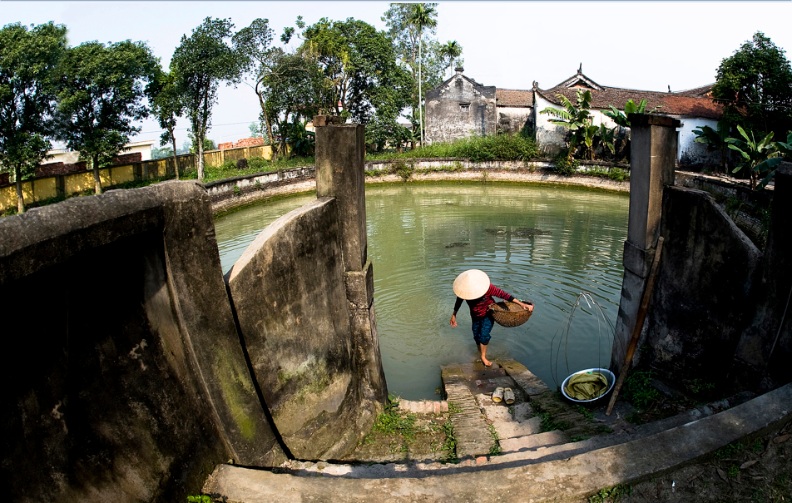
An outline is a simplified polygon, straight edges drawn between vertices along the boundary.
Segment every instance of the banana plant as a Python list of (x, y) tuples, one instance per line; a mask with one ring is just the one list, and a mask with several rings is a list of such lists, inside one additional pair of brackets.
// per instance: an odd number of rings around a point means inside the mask
[(626, 157), (629, 148), (630, 138), (630, 131), (629, 129), (631, 125), (628, 117), (630, 113), (645, 113), (647, 105), (647, 99), (642, 99), (637, 105), (633, 99), (629, 99), (625, 104), (622, 111), (611, 105), (609, 106), (610, 110), (604, 111), (603, 114), (611, 119), (617, 125), (612, 129), (613, 135), (613, 147), (609, 148), (612, 154), (618, 158)]
[[(744, 129), (738, 124), (737, 129), (743, 139), (729, 137), (725, 141), (730, 149), (736, 151), (741, 156), (742, 160), (731, 172), (735, 173), (745, 168), (749, 170), (750, 184), (752, 189), (765, 187), (775, 173), (775, 166), (782, 161), (778, 154), (778, 148), (776, 143), (772, 142), (773, 132), (768, 133), (757, 143), (753, 131)], [(759, 175), (763, 175), (761, 185), (757, 188), (757, 179)]]
[(630, 122), (628, 117), (630, 113), (638, 113), (642, 114), (646, 112), (647, 100), (643, 99), (636, 105), (632, 99), (628, 99), (624, 106), (624, 110), (623, 112), (612, 105), (609, 106), (610, 110), (608, 111), (604, 111), (603, 114), (612, 119), (616, 125), (625, 128), (630, 127)]
[(574, 103), (562, 94), (558, 94), (557, 96), (563, 108), (548, 107), (540, 111), (541, 114), (545, 114), (553, 117), (548, 121), (570, 130), (569, 145), (569, 155), (572, 157), (578, 145), (586, 145), (586, 139), (588, 128), (592, 127), (592, 117), (590, 113), (591, 95), (590, 91), (585, 91), (577, 90), (576, 102)]
[(724, 173), (728, 172), (727, 164), (728, 156), (728, 144), (726, 140), (729, 136), (729, 127), (723, 122), (719, 122), (716, 130), (707, 125), (699, 126), (692, 131), (696, 136), (694, 142), (706, 145), (708, 151), (718, 151), (720, 154), (721, 167)]
[(786, 142), (774, 142), (775, 152), (773, 156), (759, 163), (755, 168), (758, 177), (762, 178), (758, 185), (758, 188), (763, 188), (770, 182), (775, 175), (778, 165), (786, 158), (792, 158), (792, 130), (788, 134)]

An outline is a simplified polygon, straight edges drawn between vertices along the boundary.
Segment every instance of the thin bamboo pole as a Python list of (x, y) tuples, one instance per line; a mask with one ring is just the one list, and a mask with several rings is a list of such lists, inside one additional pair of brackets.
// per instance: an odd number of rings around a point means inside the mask
[(649, 276), (643, 294), (637, 315), (636, 321), (621, 370), (612, 394), (605, 415), (610, 416), (617, 397), (626, 377), (628, 369), (631, 364), (640, 336), (645, 319), (648, 306), (654, 286), (663, 246), (664, 238), (659, 236)]

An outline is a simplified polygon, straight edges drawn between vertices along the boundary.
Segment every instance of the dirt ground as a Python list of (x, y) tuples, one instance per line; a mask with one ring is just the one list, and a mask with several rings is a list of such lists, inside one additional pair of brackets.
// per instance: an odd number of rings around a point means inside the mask
[(712, 459), (682, 468), (627, 487), (618, 487), (603, 491), (587, 500), (591, 502), (611, 502), (638, 503), (661, 502), (788, 502), (792, 500), (792, 423), (788, 423), (780, 429), (769, 432), (759, 437), (732, 444), (716, 452)]

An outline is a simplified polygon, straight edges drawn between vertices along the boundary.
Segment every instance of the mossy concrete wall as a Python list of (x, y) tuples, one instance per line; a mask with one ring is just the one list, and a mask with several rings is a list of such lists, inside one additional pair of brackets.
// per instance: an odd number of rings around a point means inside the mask
[(246, 250), (227, 275), (229, 291), (237, 313), (240, 331), (251, 360), (254, 375), (268, 409), (288, 451), (297, 459), (327, 459), (340, 458), (352, 451), (372, 425), (387, 396), (377, 337), (373, 304), (373, 270), (367, 254), (363, 159), (364, 145), (363, 127), (358, 125), (328, 125), (317, 117), (317, 201), (286, 214), (266, 228)]
[(792, 371), (787, 363), (792, 354), (792, 314), (789, 307), (792, 294), (792, 240), (787, 220), (792, 208), (792, 165), (783, 162), (776, 175), (767, 243), (763, 251), (759, 249), (706, 191), (673, 186), (667, 176), (673, 166), (673, 123), (661, 124), (648, 117), (648, 123), (634, 122), (633, 156), (629, 228), (624, 257), (625, 273), (612, 365), (620, 372), (627, 342), (634, 326), (637, 309), (646, 282), (657, 236), (664, 238), (656, 283), (649, 302), (648, 315), (641, 334), (639, 350), (633, 363), (653, 370), (662, 378), (687, 390), (712, 388), (724, 393), (746, 390), (765, 391), (792, 381)]
[(208, 196), (202, 187), (192, 182), (171, 182), (141, 189), (109, 192), (104, 195), (74, 199), (0, 220), (0, 305), (15, 321), (3, 331), (8, 356), (2, 367), (2, 434), (0, 484), (8, 500), (19, 501), (184, 501), (188, 493), (196, 491), (215, 464), (230, 460), (247, 465), (272, 465), (285, 458), (255, 391), (239, 341), (222, 276)]

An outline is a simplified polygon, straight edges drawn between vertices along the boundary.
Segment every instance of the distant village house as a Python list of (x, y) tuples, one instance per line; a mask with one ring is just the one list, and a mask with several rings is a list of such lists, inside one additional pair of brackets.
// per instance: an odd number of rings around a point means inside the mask
[(600, 85), (582, 73), (582, 65), (576, 74), (550, 89), (541, 89), (535, 81), (531, 90), (514, 90), (485, 86), (464, 75), (462, 68), (457, 68), (456, 74), (426, 94), (426, 140), (427, 144), (451, 141), (467, 137), (519, 132), (525, 129), (532, 131), (538, 146), (545, 155), (553, 156), (564, 147), (566, 130), (550, 121), (551, 117), (540, 112), (548, 107), (563, 108), (557, 95), (563, 95), (575, 104), (578, 89), (590, 91), (592, 98), (590, 111), (594, 125), (604, 124), (610, 128), (616, 125), (603, 113), (612, 107), (623, 109), (625, 103), (631, 99), (637, 104), (644, 99), (648, 102), (645, 110), (681, 120), (678, 145), (678, 163), (683, 166), (694, 166), (718, 161), (716, 152), (709, 152), (704, 144), (695, 143), (694, 129), (705, 125), (716, 129), (723, 109), (711, 99), (711, 85), (679, 92), (659, 92), (627, 89)]

